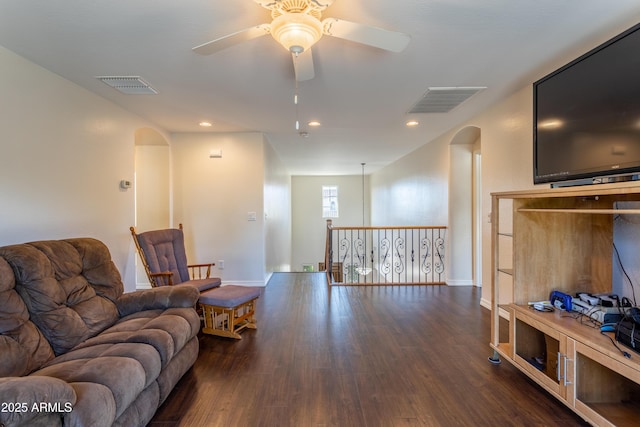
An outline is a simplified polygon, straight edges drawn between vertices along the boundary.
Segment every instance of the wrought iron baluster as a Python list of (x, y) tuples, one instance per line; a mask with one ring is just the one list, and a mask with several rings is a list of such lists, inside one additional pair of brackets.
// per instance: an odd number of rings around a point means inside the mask
[(437, 241), (435, 242), (436, 246), (436, 250), (433, 252), (437, 252), (438, 262), (436, 269), (439, 279), (441, 279), (444, 272), (444, 238), (439, 231)]

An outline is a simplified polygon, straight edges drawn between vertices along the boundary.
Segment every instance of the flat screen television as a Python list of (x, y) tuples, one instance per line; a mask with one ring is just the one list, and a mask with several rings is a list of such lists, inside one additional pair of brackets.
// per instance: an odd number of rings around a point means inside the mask
[(638, 174), (640, 170), (640, 23), (559, 69), (533, 83), (534, 116), (533, 120), (534, 134), (534, 183), (560, 183), (577, 180), (599, 182), (608, 177)]

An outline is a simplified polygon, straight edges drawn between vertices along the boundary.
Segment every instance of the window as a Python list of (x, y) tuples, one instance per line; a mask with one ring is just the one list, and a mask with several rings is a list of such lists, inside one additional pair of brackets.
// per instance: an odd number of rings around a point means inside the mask
[(322, 186), (322, 206), (323, 218), (338, 218), (338, 186)]

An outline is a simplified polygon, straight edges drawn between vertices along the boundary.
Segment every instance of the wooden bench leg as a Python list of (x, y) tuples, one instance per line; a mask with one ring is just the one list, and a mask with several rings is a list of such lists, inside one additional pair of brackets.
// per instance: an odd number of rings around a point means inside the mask
[(204, 323), (202, 333), (237, 339), (241, 339), (240, 331), (246, 328), (257, 329), (255, 317), (255, 302), (257, 297), (235, 307), (224, 307), (201, 304), (203, 313)]

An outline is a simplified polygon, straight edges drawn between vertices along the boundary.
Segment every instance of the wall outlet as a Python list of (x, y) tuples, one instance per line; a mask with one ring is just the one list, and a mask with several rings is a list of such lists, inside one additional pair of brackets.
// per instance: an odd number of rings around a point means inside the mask
[(218, 260), (217, 265), (219, 270), (223, 270), (225, 267), (225, 261), (223, 260)]

